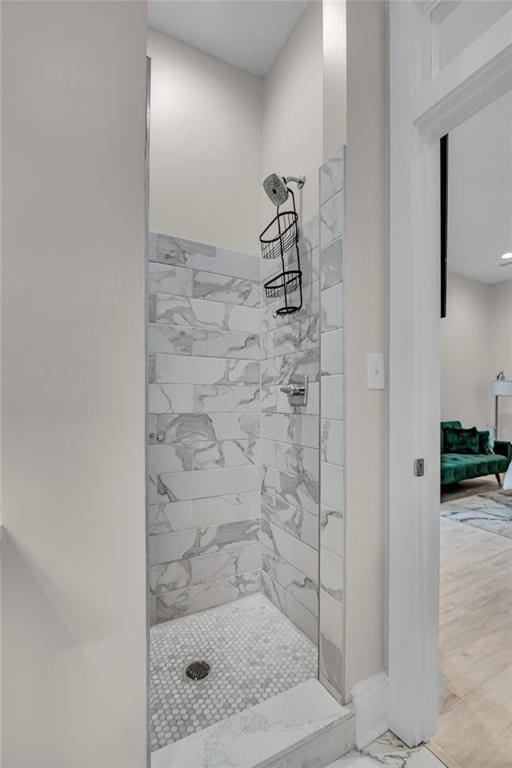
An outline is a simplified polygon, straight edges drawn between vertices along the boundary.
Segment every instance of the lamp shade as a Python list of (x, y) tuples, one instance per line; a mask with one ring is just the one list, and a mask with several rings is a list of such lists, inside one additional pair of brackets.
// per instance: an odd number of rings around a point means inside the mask
[(497, 396), (512, 396), (512, 380), (496, 379), (491, 381), (490, 390), (492, 395)]

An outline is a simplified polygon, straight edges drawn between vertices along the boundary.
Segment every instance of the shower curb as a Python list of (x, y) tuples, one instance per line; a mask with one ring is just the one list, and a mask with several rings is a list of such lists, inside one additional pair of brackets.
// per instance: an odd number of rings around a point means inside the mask
[(170, 745), (154, 752), (151, 759), (151, 768), (218, 768), (229, 765), (239, 768), (325, 768), (355, 747), (355, 714), (352, 708), (340, 706), (317, 680), (309, 680), (266, 701)]

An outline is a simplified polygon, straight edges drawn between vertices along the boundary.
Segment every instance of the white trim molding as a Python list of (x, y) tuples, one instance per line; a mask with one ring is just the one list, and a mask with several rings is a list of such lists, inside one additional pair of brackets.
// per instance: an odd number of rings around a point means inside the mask
[[(506, 14), (433, 77), (428, 77), (431, 53), (428, 21), (419, 4), (412, 2), (391, 2), (390, 7), (390, 345), (389, 374), (389, 597), (388, 626), (389, 728), (411, 748), (430, 739), (437, 729), (439, 662), (438, 653), (439, 631), (440, 518), (439, 511), (440, 463), (439, 450), (440, 392), (439, 139), (512, 87), (512, 11)], [(425, 474), (418, 478), (414, 472), (414, 461), (424, 459)]]
[(388, 730), (388, 679), (386, 673), (382, 672), (368, 678), (353, 687), (351, 694), (353, 703), (356, 713), (356, 746), (361, 749), (365, 747)]

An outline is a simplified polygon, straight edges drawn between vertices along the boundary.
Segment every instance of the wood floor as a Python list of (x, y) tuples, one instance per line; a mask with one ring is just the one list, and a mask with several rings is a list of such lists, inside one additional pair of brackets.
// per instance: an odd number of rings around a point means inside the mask
[(468, 480), (461, 483), (450, 486), (441, 494), (441, 503), (444, 503), (483, 493), (497, 491), (499, 488), (496, 478), (493, 476), (485, 476), (485, 477), (472, 480)]
[(437, 734), (429, 746), (449, 765), (455, 768), (512, 768), (512, 540), (456, 521), (441, 519), (441, 578), (440, 651), (442, 696)]

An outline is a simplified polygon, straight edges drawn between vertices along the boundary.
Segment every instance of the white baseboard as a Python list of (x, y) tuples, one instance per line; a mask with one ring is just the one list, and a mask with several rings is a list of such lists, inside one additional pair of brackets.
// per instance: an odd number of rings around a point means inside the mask
[(353, 687), (351, 694), (356, 714), (356, 746), (361, 749), (365, 747), (388, 730), (388, 678), (383, 672), (370, 677)]

